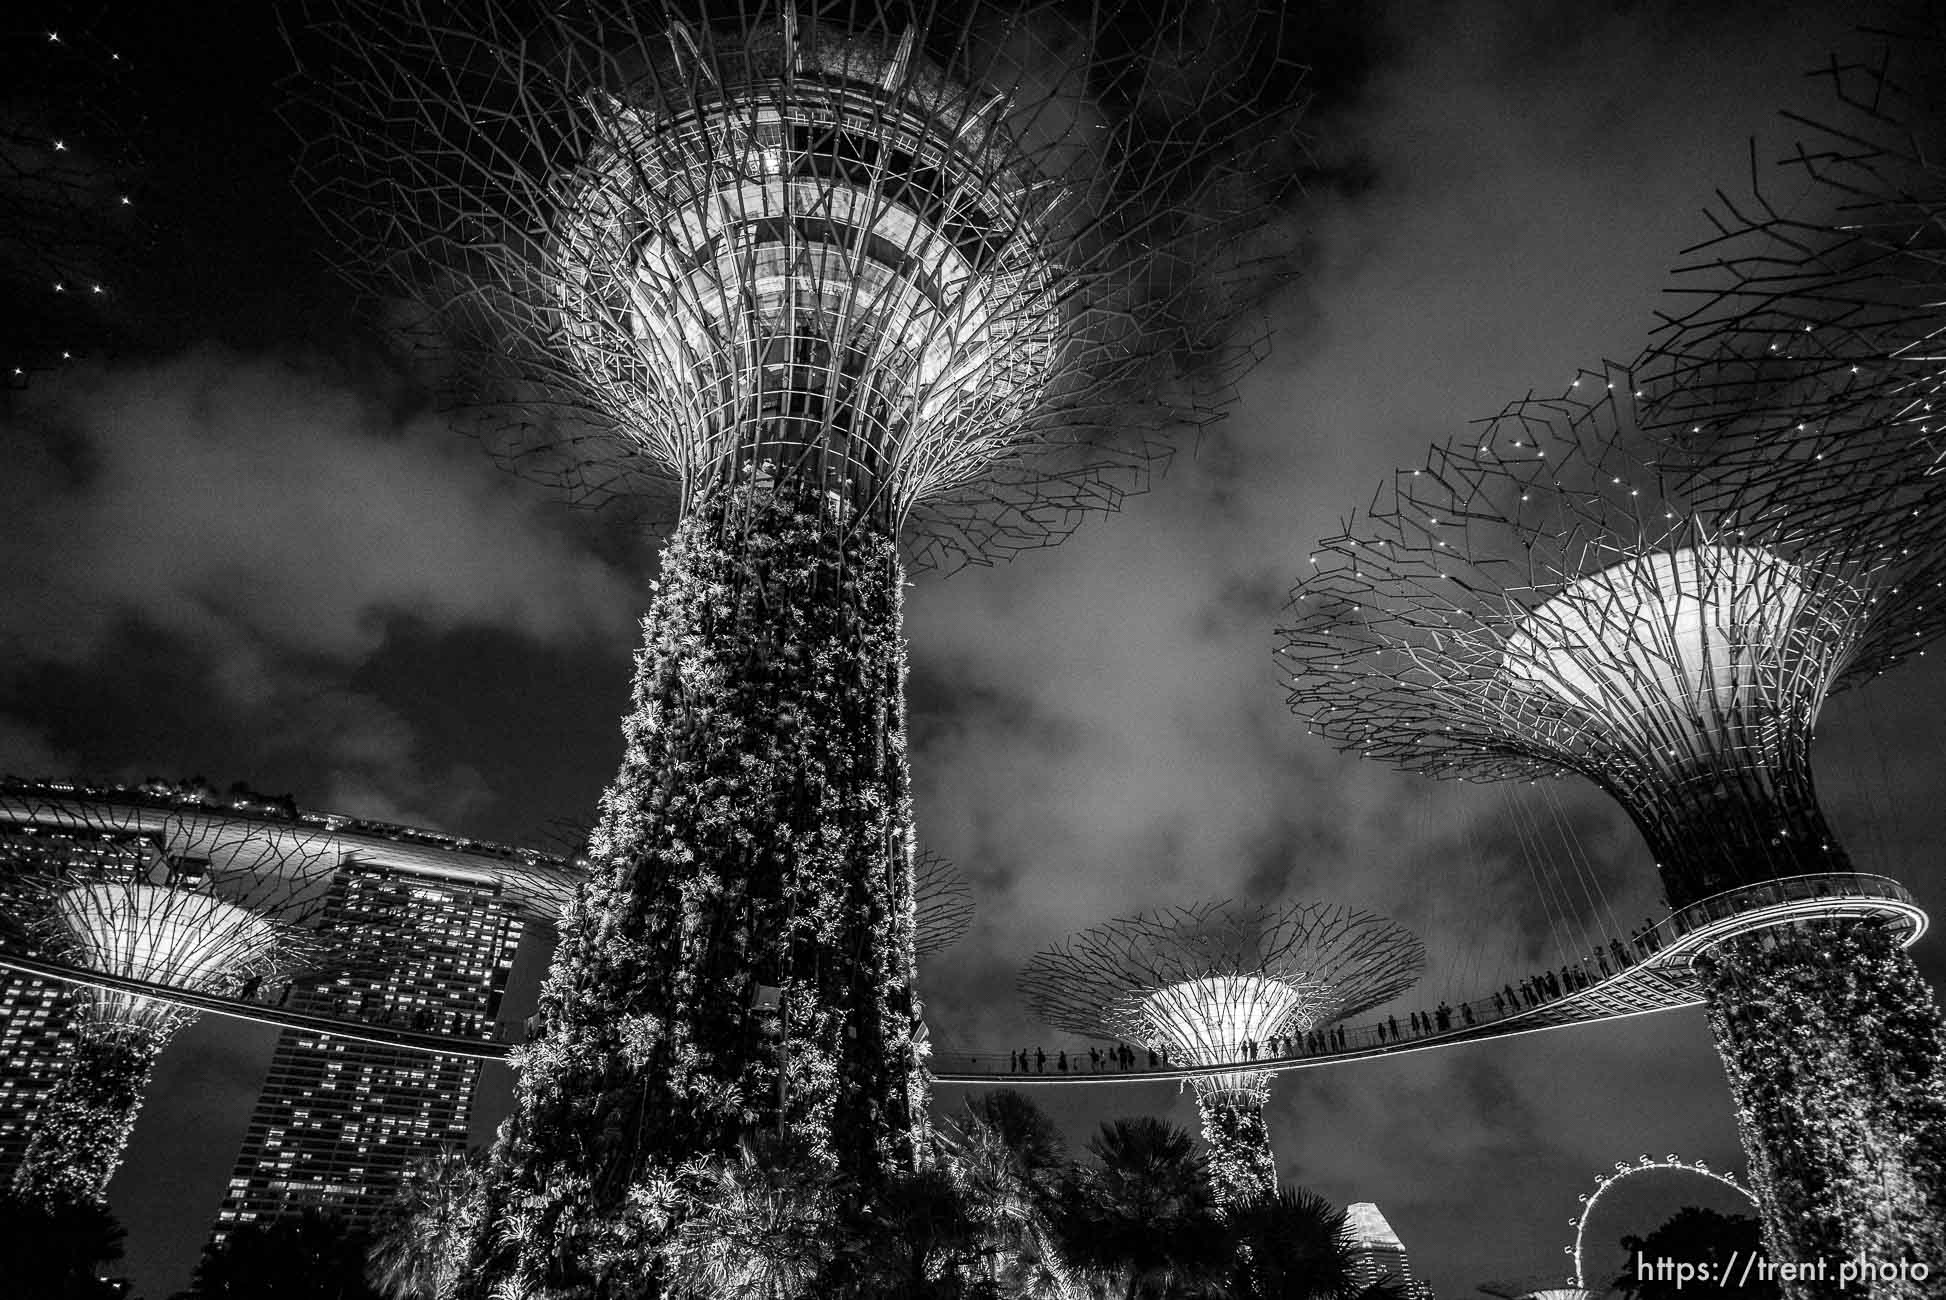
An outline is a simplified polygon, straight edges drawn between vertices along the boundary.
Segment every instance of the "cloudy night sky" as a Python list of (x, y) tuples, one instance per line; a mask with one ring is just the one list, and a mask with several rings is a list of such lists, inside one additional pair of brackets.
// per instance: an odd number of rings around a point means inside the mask
[[(1293, 8), (1317, 98), (1297, 121), (1314, 163), (1302, 198), (1281, 214), (1304, 274), (1269, 300), (1274, 347), (1230, 416), (1119, 515), (1092, 520), (1064, 547), (945, 579), (922, 574), (910, 596), (912, 758), (922, 843), (961, 866), (980, 906), (973, 935), (921, 972), (934, 1040), (955, 1050), (1051, 1043), (1014, 1002), (1014, 970), (1067, 931), (1146, 907), (1225, 897), (1341, 901), (1395, 917), (1426, 938), (1433, 966), (1408, 1007), (1471, 998), (1561, 960), (1516, 825), (1559, 826), (1631, 924), (1657, 905), (1653, 870), (1631, 827), (1592, 789), (1573, 781), (1516, 790), (1434, 783), (1342, 757), (1291, 719), (1276, 672), (1272, 627), (1311, 550), (1396, 467), (1530, 390), (1556, 395), (1579, 368), (1639, 352), (1680, 251), (1708, 234), (1704, 205), (1793, 138), (1778, 110), (1825, 103), (1807, 70), (1857, 43), (1857, 5), (1656, 0), (1610, 5), (1465, 3), (1317, 4)], [(541, 845), (562, 821), (585, 821), (612, 770), (657, 538), (505, 475), (443, 420), (326, 268), (327, 248), (290, 179), (297, 145), (275, 114), (292, 61), (266, 5), (63, 5), (7, 17), (5, 157), (61, 134), (89, 180), (71, 255), (101, 276), (102, 295), (53, 294), (18, 239), (3, 241), (9, 369), (78, 354), (0, 397), (0, 771), (112, 781), (202, 773), (331, 810)], [(1577, 1195), (1614, 1161), (1670, 1152), (1741, 1170), (1726, 1088), (1700, 1012), (1679, 1012), (1280, 1076), (1270, 1114), (1283, 1177), (1335, 1199), (1378, 1202), (1440, 1295), (1468, 1295), (1484, 1279), (1559, 1273)], [(275, 1032), (205, 1018), (166, 1053), (110, 1203), (129, 1229), (127, 1270), (152, 1300), (184, 1284), (216, 1211)], [(1829, 706), (1819, 733), (1820, 788), (1861, 869), (1891, 873), (1936, 907), (1946, 898), (1942, 666), (1938, 653)], [(1170, 1083), (1053, 1089), (1038, 1095), (1078, 1142), (1100, 1119), (1147, 1112), (1194, 1126), (1193, 1100)], [(1590, 1230), (1610, 1244), (1689, 1202), (1737, 1208), (1705, 1184), (1642, 1178)], [(475, 1121), (483, 1138), (509, 1104), (502, 1073)], [(1918, 956), (1937, 987), (1946, 969), (1935, 939)], [(543, 956), (530, 943), (521, 982), (530, 991)]]

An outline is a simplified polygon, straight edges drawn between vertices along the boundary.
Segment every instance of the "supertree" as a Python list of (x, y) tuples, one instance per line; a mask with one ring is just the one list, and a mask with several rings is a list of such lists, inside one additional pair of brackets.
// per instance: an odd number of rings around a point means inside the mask
[(914, 1160), (927, 1102), (912, 990), (914, 917), (900, 629), (903, 559), (946, 568), (1051, 543), (1142, 484), (1171, 432), (1210, 421), (1249, 348), (1230, 341), (1264, 267), (1275, 195), (1249, 176), (1247, 140), (1286, 149), (1298, 78), (1282, 57), (1274, 5), (1168, 17), (1139, 7), (921, 3), (472, 5), (338, 0), (292, 34), (306, 68), (292, 113), (312, 141), (305, 182), (347, 248), (346, 271), (395, 300), (431, 349), (450, 405), (511, 465), (588, 500), (626, 500), (675, 523), (645, 626), (622, 771), (604, 796), (592, 854), (596, 880), (571, 913), (540, 1006), (544, 1032), (521, 1054), (518, 1110), (489, 1179), (509, 1253), (490, 1267), (565, 1288), (639, 1272), (670, 1170), (774, 1125), (786, 1145), (867, 1190)]
[[(1795, 530), (1786, 519), (1703, 510), (1629, 451), (1665, 400), (1620, 371), (1584, 373), (1561, 399), (1518, 401), (1459, 446), (1436, 447), (1423, 470), (1401, 471), (1340, 534), (1323, 542), (1293, 596), (1283, 637), (1294, 709), (1339, 746), (1404, 769), (1471, 780), (1535, 779), (1573, 773), (1592, 779), (1619, 802), (1646, 838), (1679, 921), (1763, 911), (1697, 961), (1707, 1013), (1728, 1075), (1775, 1259), (1920, 1257), (1946, 1242), (1946, 1094), (1939, 1009), (1903, 945), (1916, 937), (1911, 901), (1898, 886), (1856, 873), (1818, 808), (1808, 754), (1815, 719), (1829, 692), (1871, 676), (1901, 651), (1901, 624), (1879, 612), (1899, 609), (1897, 557), (1870, 529)], [(1841, 921), (1829, 894), (1864, 896)]]
[(1247, 1063), (1271, 1055), (1269, 1040), (1320, 1029), (1385, 1002), (1414, 986), (1425, 966), (1420, 940), (1394, 922), (1361, 911), (1315, 903), (1245, 904), (1223, 901), (1162, 909), (1116, 920), (1076, 933), (1033, 957), (1017, 980), (1023, 1001), (1044, 1023), (1070, 1032), (1142, 1044), (1180, 1063), (1199, 1066), (1238, 1065), (1239, 1069), (1195, 1075), (1193, 1080), (1214, 1183), (1226, 1201), (1276, 1193), (1276, 1163), (1264, 1114), (1271, 1074)]
[(6, 903), (6, 948), (64, 964), (75, 976), (75, 1043), (61, 1074), (36, 1115), (12, 1186), (28, 1199), (99, 1203), (120, 1162), (159, 1053), (196, 1012), (117, 983), (89, 984), (91, 974), (192, 992), (234, 995), (247, 981), (271, 978), (323, 956), (323, 947), (301, 928), (320, 904), (336, 859), (313, 830), (274, 826), (198, 807), (170, 808), (74, 800), (61, 788), (9, 782), (0, 794), (8, 822), (0, 830), (0, 895)]
[(914, 866), (914, 895), (916, 912), (914, 946), (915, 956), (930, 956), (956, 945), (971, 929), (976, 906), (967, 879), (950, 861), (927, 850), (918, 854)]

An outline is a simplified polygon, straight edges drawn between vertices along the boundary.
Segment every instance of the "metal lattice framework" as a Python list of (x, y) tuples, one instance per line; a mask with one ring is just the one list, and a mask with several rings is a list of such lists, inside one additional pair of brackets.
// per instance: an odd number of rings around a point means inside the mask
[[(208, 995), (233, 995), (246, 980), (263, 981), (325, 955), (324, 946), (303, 928), (320, 910), (339, 857), (327, 834), (312, 828), (288, 827), (195, 804), (115, 803), (76, 797), (59, 786), (9, 782), (0, 794), (0, 859), (5, 859), (6, 947), (31, 956), (51, 957), (88, 972)], [(166, 1037), (197, 1014), (184, 1006), (103, 985), (82, 992), (81, 1002), (90, 1020), (144, 1028)]]
[(1884, 35), (1866, 57), (1833, 61), (1823, 69), (1835, 106), (1820, 119), (1792, 115), (1803, 135), (1773, 169), (1753, 165), (1747, 193), (1720, 196), (1710, 217), (1718, 233), (1685, 253), (1662, 326), (1636, 365), (1637, 383), (1662, 397), (1645, 431), (1670, 443), (1663, 456), (1694, 502), (1796, 533), (1868, 530), (1895, 550), (1907, 570), (1899, 594), (1885, 596), (1876, 617), (1903, 653), (1916, 651), (1946, 628), (1945, 532), (1946, 315), (1939, 309), (1946, 280), (1946, 179), (1933, 138), (1946, 118), (1934, 71), (1946, 49), (1946, 18), (1919, 16), (1932, 26)]
[(74, 788), (8, 781), (0, 790), (0, 896), (5, 916), (0, 961), (21, 960), (76, 985), (75, 1041), (59, 1077), (38, 1104), (13, 1185), (17, 1195), (37, 1200), (99, 1202), (119, 1165), (157, 1058), (175, 1032), (199, 1014), (186, 998), (235, 997), (324, 954), (326, 947), (300, 925), (320, 908), (339, 859), (323, 837), (185, 802), (103, 803), (75, 797)]
[(1476, 780), (1529, 779), (1576, 772), (1609, 789), (1647, 835), (1675, 905), (1747, 882), (1731, 871), (1778, 877), (1849, 869), (1817, 810), (1807, 749), (1819, 708), (1831, 690), (1872, 675), (1899, 658), (1910, 629), (1880, 616), (1904, 595), (1898, 548), (1870, 528), (1797, 530), (1786, 518), (1699, 507), (1662, 468), (1635, 455), (1670, 398), (1613, 369), (1581, 375), (1560, 399), (1516, 401), (1461, 445), (1434, 448), (1424, 468), (1400, 472), (1340, 534), (1322, 542), (1294, 592), (1281, 636), (1294, 711), (1339, 746), (1411, 771)]
[[(1188, 1064), (1211, 1065), (1248, 1060), (1246, 1043), (1268, 1043), (1269, 1038), (1309, 1032), (1382, 1004), (1413, 986), (1425, 966), (1420, 940), (1392, 921), (1354, 909), (1315, 903), (1247, 905), (1224, 901), (1161, 909), (1082, 930), (1032, 958), (1017, 981), (1023, 1000), (1047, 1025), (1083, 1035), (1138, 1043)], [(1198, 1092), (1254, 1094), (1260, 1099), (1269, 1075), (1247, 1070), (1195, 1078)]]
[[(280, 925), (260, 914), (200, 892), (128, 878), (70, 883), (53, 896), (53, 920), (74, 964), (85, 969), (200, 992), (228, 991), (249, 975), (267, 975), (292, 964), (303, 948)], [(139, 996), (97, 990), (88, 1002), (94, 1017), (118, 1022), (159, 1024), (179, 1014), (176, 1008)]]
[(1192, 1075), (1214, 1185), (1220, 1199), (1245, 1199), (1275, 1193), (1279, 1179), (1264, 1114), (1271, 1073), (1251, 1063), (1276, 1057), (1286, 1036), (1303, 1036), (1389, 1000), (1417, 982), (1426, 961), (1419, 939), (1393, 922), (1360, 911), (1320, 904), (1248, 905), (1212, 901), (1123, 918), (1075, 934), (1032, 958), (1018, 979), (1022, 1000), (1047, 1024), (1067, 1031), (1139, 1043), (1179, 1062), (1201, 1066), (1236, 1064), (1237, 1069)]
[[(1674, 907), (1747, 886), (1851, 870), (1816, 801), (1808, 750), (1819, 709), (1832, 689), (1895, 663), (1912, 629), (1899, 618), (1911, 559), (1836, 482), (1826, 516), (1809, 521), (1731, 492), (1712, 510), (1671, 484), (1705, 481), (1638, 460), (1632, 450), (1680, 393), (1616, 374), (1584, 375), (1563, 399), (1516, 402), (1463, 446), (1436, 449), (1423, 470), (1400, 473), (1366, 513), (1320, 547), (1314, 574), (1295, 589), (1285, 637), (1294, 709), (1339, 745), (1411, 770), (1481, 780), (1582, 773), (1610, 792), (1644, 833)], [(1946, 1132), (1946, 1039), (1932, 995), (1894, 929), (1872, 922), (1802, 925), (1785, 909), (1767, 930), (1726, 936), (1696, 960), (1773, 1249), (1781, 1258), (1892, 1250), (1892, 1242), (1946, 1240), (1933, 1206), (1946, 1171), (1935, 1155)]]
[(956, 945), (971, 929), (976, 907), (967, 879), (952, 862), (933, 852), (920, 852), (914, 864), (914, 899), (917, 911), (914, 946), (915, 956), (933, 955)]
[(1141, 487), (1176, 429), (1206, 424), (1252, 347), (1231, 344), (1233, 320), (1277, 269), (1261, 247), (1273, 194), (1250, 178), (1244, 146), (1292, 102), (1298, 79), (1260, 28), (1273, 6), (1219, 30), (1181, 22), (1141, 35), (1136, 7), (1111, 4), (1073, 21), (1048, 4), (725, 3), (700, 18), (682, 4), (587, 3), (543, 14), (509, 3), (449, 6), (332, 0), (297, 37), (308, 66), (291, 116), (310, 142), (304, 184), (346, 248), (345, 272), (381, 296), (410, 296), (451, 377), (449, 396), (507, 463), (586, 499), (665, 503), (681, 513), (722, 485), (781, 477), (811, 483), (903, 531), (914, 560), (949, 567), (1059, 541), (1084, 516)]

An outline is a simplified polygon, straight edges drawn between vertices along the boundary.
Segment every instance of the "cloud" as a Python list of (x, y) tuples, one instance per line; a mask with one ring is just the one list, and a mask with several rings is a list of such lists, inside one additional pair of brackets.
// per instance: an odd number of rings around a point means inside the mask
[[(1119, 517), (1091, 522), (1059, 550), (918, 585), (911, 598), (914, 752), (922, 838), (976, 881), (976, 931), (926, 970), (927, 1015), (942, 1046), (1008, 1047), (1055, 1039), (1014, 1004), (1010, 975), (1038, 948), (1068, 931), (1154, 905), (1236, 896), (1339, 900), (1399, 918), (1427, 939), (1432, 967), (1407, 1007), (1479, 995), (1639, 923), (1660, 893), (1640, 837), (1610, 800), (1584, 781), (1485, 789), (1404, 776), (1332, 752), (1286, 713), (1271, 653), (1280, 604), (1314, 544), (1370, 499), (1380, 479), (1528, 391), (1559, 392), (1578, 367), (1639, 350), (1679, 252), (1709, 232), (1700, 212), (1716, 190), (1744, 182), (1747, 135), (1762, 135), (1761, 157), (1777, 153), (1776, 107), (1807, 97), (1802, 72), (1843, 41), (1844, 18), (1811, 5), (1702, 18), (1690, 7), (1647, 4), (1592, 20), (1547, 5), (1387, 9), (1388, 34), (1367, 43), (1393, 59), (1307, 126), (1325, 174), (1362, 176), (1358, 186), (1320, 190), (1299, 217), (1310, 224), (1313, 272), (1279, 301), (1273, 357), (1247, 380), (1231, 418)], [(1285, 1077), (1273, 1093), (1271, 1128), (1289, 1174), (1338, 1198), (1379, 1200), (1442, 1293), (1553, 1264), (1567, 1217), (1593, 1171), (1653, 1148), (1739, 1165), (1726, 1090), (1699, 1017), (1678, 1013)], [(1108, 1090), (1095, 1115), (1154, 1109), (1194, 1125), (1188, 1098)], [(1937, 767), (1916, 757), (1936, 736), (1906, 737), (1919, 778)]]
[(291, 675), (277, 680), (274, 693), (257, 712), (258, 716), (279, 718), (282, 725), (265, 740), (265, 756), (274, 762), (306, 760), (320, 768), (322, 785), (306, 793), (319, 808), (399, 824), (463, 831), (475, 823), (493, 802), (493, 794), (475, 763), (463, 760), (437, 767), (426, 762), (412, 722), (394, 707), (370, 694), (347, 689), (334, 679)]
[(16, 523), (6, 542), (9, 596), (31, 600), (49, 617), (13, 635), (35, 638), (42, 655), (79, 655), (98, 645), (113, 618), (133, 612), (169, 630), (244, 639), (346, 662), (370, 656), (384, 640), (386, 618), (406, 613), (440, 628), (487, 623), (547, 642), (609, 629), (628, 607), (619, 583), (493, 474), (476, 452), (426, 419), (404, 425), (355, 389), (290, 362), (205, 350), (145, 369), (99, 371), (31, 389), (9, 434), (41, 450), (40, 463), (13, 481), (8, 503)]
[[(1570, 925), (1605, 920), (1593, 897), (1610, 893), (1625, 928), (1656, 892), (1638, 836), (1607, 800), (1583, 783), (1486, 790), (1397, 775), (1308, 738), (1283, 707), (1270, 629), (1314, 542), (1367, 500), (1380, 477), (1530, 389), (1556, 391), (1579, 365), (1636, 351), (1676, 253), (1708, 231), (1700, 212), (1715, 188), (1741, 185), (1747, 134), (1775, 153), (1774, 107), (1807, 93), (1800, 72), (1840, 40), (1841, 6), (1637, 4), (1601, 13), (1534, 4), (1366, 7), (1317, 48), (1324, 108), (1303, 123), (1319, 183), (1296, 211), (1312, 270), (1276, 301), (1276, 352), (1248, 381), (1232, 418), (1121, 517), (1092, 522), (1059, 550), (917, 586), (911, 597), (913, 743), (922, 841), (969, 874), (980, 910), (973, 935), (924, 969), (927, 1015), (940, 1042), (1008, 1048), (1053, 1040), (1013, 1003), (1013, 970), (1061, 933), (1145, 907), (1223, 896), (1339, 900), (1399, 918), (1427, 939), (1433, 962), (1416, 1004), (1476, 994), (1575, 950)], [(570, 728), (544, 732), (543, 711), (595, 713), (611, 747), (640, 598), (562, 521), (430, 420), (400, 417), (364, 384), (282, 359), (203, 351), (147, 368), (82, 371), (16, 398), (0, 505), (0, 644), (20, 691), (51, 681), (98, 692), (112, 744), (81, 746), (41, 713), (0, 718), (0, 750), (55, 764), (92, 753), (204, 752), (307, 772), (306, 801), (465, 830), (493, 793), (519, 791), (595, 748)], [(1377, 1199), (1442, 1293), (1558, 1262), (1564, 1222), (1592, 1172), (1648, 1148), (1738, 1165), (1726, 1094), (1699, 1017), (1678, 1013), (1288, 1076), (1273, 1091), (1271, 1128), (1287, 1174), (1343, 1200)], [(1918, 887), (1939, 883), (1936, 726), (1946, 688), (1936, 667), (1868, 692), (1891, 701), (1877, 731), (1835, 708), (1890, 772), (1831, 755), (1833, 813), (1855, 845)], [(503, 731), (467, 730), (435, 678), (473, 633), (519, 642), (517, 679), (547, 699)], [(1193, 1125), (1190, 1098), (1158, 1085), (1055, 1091), (1047, 1103), (1077, 1137), (1108, 1115), (1159, 1112)], [(591, 643), (617, 647), (609, 680), (599, 695), (561, 664)], [(416, 629), (430, 645), (399, 670)]]
[[(915, 748), (924, 836), (987, 882), (1009, 946), (1184, 893), (1229, 894), (1255, 883), (1343, 891), (1399, 907), (1436, 857), (1477, 857), (1506, 809), (1445, 787), (1339, 759), (1284, 714), (1271, 655), (1273, 623), (1314, 542), (1367, 500), (1382, 476), (1529, 389), (1557, 390), (1578, 366), (1640, 346), (1675, 254), (1704, 228), (1698, 212), (1716, 184), (1738, 179), (1745, 131), (1765, 129), (1836, 22), (1784, 32), (1775, 24), (1687, 24), (1676, 11), (1652, 6), (1593, 26), (1561, 23), (1543, 5), (1484, 16), (1472, 10), (1393, 13), (1395, 61), (1313, 127), (1328, 163), (1362, 159), (1372, 182), (1355, 193), (1322, 193), (1310, 213), (1319, 263), (1284, 301), (1274, 357), (1247, 380), (1239, 408), (1155, 490), (1052, 553), (920, 584), (912, 596)], [(1577, 786), (1556, 793), (1559, 821), (1609, 855), (1638, 853), (1624, 822), (1598, 797)], [(1443, 885), (1435, 878), (1419, 906), (1435, 908)], [(1506, 849), (1503, 867), (1521, 873), (1522, 854)]]
[[(315, 771), (322, 787), (304, 793), (364, 813), (446, 822), (478, 810), (486, 795), (479, 771), (462, 763), (425, 771), (409, 716), (354, 678), (383, 652), (402, 621), (435, 636), (483, 629), (561, 654), (594, 642), (629, 643), (636, 598), (620, 574), (592, 556), (554, 505), (502, 476), (473, 448), (426, 416), (403, 418), (366, 391), (370, 384), (282, 357), (243, 356), (209, 347), (148, 367), (80, 370), (21, 394), (4, 430), (18, 468), (0, 486), (0, 510), (11, 522), (0, 542), (0, 642), (15, 675), (65, 670), (134, 678), (152, 663), (192, 664), (195, 680), (154, 683), (166, 696), (146, 706), (167, 711), (195, 698), (203, 708), (199, 729), (256, 738), (228, 762), (283, 758), (283, 770)], [(34, 747), (26, 722), (8, 724), (21, 765), (56, 761), (48, 740)]]
[(54, 747), (43, 729), (27, 725), (17, 720), (0, 717), (0, 773), (25, 774), (59, 774), (71, 771), (71, 760)]

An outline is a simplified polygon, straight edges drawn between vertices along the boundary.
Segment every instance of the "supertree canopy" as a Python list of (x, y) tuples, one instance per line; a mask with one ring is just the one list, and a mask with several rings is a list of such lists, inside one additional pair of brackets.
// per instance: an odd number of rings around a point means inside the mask
[(1852, 57), (1835, 57), (1819, 72), (1831, 90), (1831, 105), (1815, 117), (1793, 116), (1799, 137), (1775, 166), (1753, 166), (1747, 192), (1720, 196), (1710, 216), (1717, 233), (1688, 251), (1673, 281), (1665, 318), (1635, 368), (1636, 384), (1662, 396), (1643, 420), (1643, 433), (1667, 444), (1656, 453), (1691, 502), (1796, 534), (1865, 529), (1895, 549), (1903, 569), (1898, 593), (1885, 593), (1874, 619), (1915, 652), (1946, 628), (1946, 474), (1946, 315), (1940, 307), (1946, 274), (1946, 174), (1937, 161), (1946, 130), (1946, 88), (1936, 74), (1946, 50), (1946, 18), (1936, 6), (1907, 6), (1899, 21)]
[(1297, 78), (1282, 60), (1274, 6), (1247, 4), (1214, 24), (1139, 7), (929, 3), (448, 5), (338, 0), (292, 35), (306, 69), (293, 113), (312, 149), (306, 182), (347, 248), (346, 271), (407, 311), (471, 429), (516, 467), (589, 500), (621, 498), (676, 519), (646, 624), (622, 772), (604, 798), (591, 856), (597, 879), (569, 916), (521, 1069), (517, 1114), (498, 1150), (476, 1275), (564, 1289), (646, 1274), (671, 1171), (763, 1131), (867, 1191), (913, 1160), (927, 1102), (913, 994), (914, 907), (900, 638), (902, 555), (944, 568), (1050, 543), (1142, 482), (1171, 432), (1210, 421), (1249, 348), (1232, 345), (1233, 319), (1276, 269), (1259, 257), (1275, 196), (1251, 180), (1244, 146), (1259, 137), (1286, 148)]
[(590, 4), (541, 20), (511, 2), (469, 6), (463, 17), (432, 5), (329, 0), (297, 39), (308, 73), (291, 115), (311, 145), (304, 180), (347, 252), (345, 270), (377, 294), (416, 304), (416, 336), (446, 366), (447, 397), (514, 466), (591, 502), (623, 497), (687, 519), (724, 485), (793, 484), (839, 494), (843, 514), (896, 527), (917, 562), (952, 567), (1058, 541), (1089, 511), (1113, 508), (1168, 451), (1167, 434), (1210, 422), (1250, 349), (1234, 343), (1234, 320), (1277, 275), (1264, 226), (1277, 195), (1240, 166), (1254, 137), (1287, 135), (1298, 75), (1278, 54), (1273, 5), (1153, 29), (1155, 14), (1131, 3), (1098, 6), (1079, 16), (1055, 5), (994, 3)]
[(1816, 802), (1808, 749), (1819, 708), (1831, 690), (1870, 677), (1902, 654), (1904, 628), (1880, 612), (1900, 609), (1901, 555), (1874, 529), (1796, 528), (1784, 514), (1703, 509), (1631, 452), (1671, 398), (1618, 371), (1583, 375), (1561, 400), (1517, 402), (1458, 447), (1436, 448), (1423, 469), (1401, 472), (1340, 535), (1321, 543), (1281, 630), (1294, 709), (1344, 749), (1436, 776), (1495, 781), (1580, 773), (1614, 795), (1647, 838), (1672, 905), (1712, 917), (1765, 901), (1764, 883), (1796, 877), (1812, 901), (1715, 945), (1701, 962), (1704, 991), (1778, 1259), (1845, 1254), (1890, 1259), (1946, 1241), (1946, 1094), (1939, 1009), (1902, 944), (1916, 936), (1873, 920), (1820, 920), (1817, 882), (1856, 876)]
[(1023, 1000), (1046, 1024), (1076, 1033), (1143, 1044), (1179, 1063), (1204, 1066), (1238, 1064), (1238, 1069), (1194, 1076), (1194, 1084), (1218, 1193), (1236, 1199), (1276, 1192), (1276, 1165), (1264, 1116), (1271, 1074), (1248, 1063), (1272, 1055), (1270, 1039), (1310, 1032), (1390, 1000), (1415, 984), (1426, 963), (1420, 940), (1395, 923), (1360, 911), (1317, 904), (1254, 905), (1216, 901), (1140, 914), (1078, 932), (1032, 958), (1018, 980)]
[[(53, 914), (79, 968), (201, 992), (220, 990), (244, 973), (259, 973), (288, 941), (277, 923), (254, 911), (196, 892), (134, 882), (134, 878), (74, 884), (53, 897)], [(89, 999), (95, 1014), (124, 1023), (164, 1024), (184, 1014), (179, 1007), (137, 994), (102, 990)]]
[(196, 993), (234, 995), (247, 980), (271, 978), (321, 954), (321, 946), (299, 925), (319, 907), (336, 857), (304, 831), (225, 816), (214, 809), (119, 806), (66, 799), (60, 792), (12, 783), (5, 793), (7, 823), (0, 831), (0, 894), (7, 904), (7, 948), (64, 963), (83, 981), (76, 995), (76, 1043), (61, 1076), (33, 1119), (25, 1153), (13, 1179), (16, 1192), (28, 1198), (99, 1202), (121, 1159), (157, 1058), (174, 1034), (198, 1013), (119, 983), (86, 984), (89, 975)]

